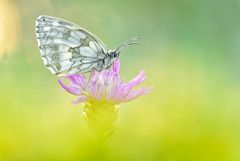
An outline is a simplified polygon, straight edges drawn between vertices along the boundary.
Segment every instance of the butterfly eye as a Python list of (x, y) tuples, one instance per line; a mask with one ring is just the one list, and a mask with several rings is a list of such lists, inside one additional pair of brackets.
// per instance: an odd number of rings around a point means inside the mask
[(119, 54), (116, 52), (114, 52), (114, 56), (115, 58), (118, 57)]

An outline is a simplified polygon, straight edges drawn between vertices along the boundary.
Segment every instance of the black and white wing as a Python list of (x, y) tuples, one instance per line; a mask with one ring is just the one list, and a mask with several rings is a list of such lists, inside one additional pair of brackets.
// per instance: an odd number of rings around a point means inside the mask
[(72, 23), (61, 19), (48, 16), (39, 16), (36, 20), (36, 32), (38, 43), (40, 49), (41, 55), (45, 65), (52, 73), (57, 75), (68, 74), (82, 73), (89, 72), (94, 68), (101, 71), (102, 65), (102, 60), (107, 52), (106, 48), (102, 41), (94, 35), (81, 27)]

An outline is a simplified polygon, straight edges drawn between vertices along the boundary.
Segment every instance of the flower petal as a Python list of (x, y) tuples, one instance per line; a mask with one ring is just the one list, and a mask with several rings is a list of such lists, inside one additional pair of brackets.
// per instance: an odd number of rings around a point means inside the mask
[(144, 95), (148, 93), (153, 89), (151, 88), (142, 88), (140, 89), (131, 91), (127, 97), (126, 96), (125, 100), (122, 100), (122, 102), (127, 102), (133, 100), (142, 95)]
[(64, 84), (62, 80), (60, 78), (58, 81), (59, 83), (62, 87), (64, 89), (70, 93), (75, 95), (79, 95), (82, 94), (82, 90), (78, 88), (68, 85)]
[(128, 83), (125, 85), (125, 88), (130, 88), (130, 89), (138, 85), (144, 81), (146, 77), (145, 74), (146, 73), (142, 70), (139, 74)]
[(75, 105), (79, 103), (85, 102), (87, 99), (87, 97), (82, 95), (83, 96), (81, 96), (77, 99), (72, 101), (73, 104)]
[(120, 61), (118, 59), (113, 62), (113, 66), (112, 69), (114, 73), (118, 75), (120, 70)]
[(83, 89), (84, 89), (84, 88), (86, 84), (86, 77), (85, 79), (84, 75), (76, 74), (72, 75), (69, 75), (65, 77), (70, 81), (70, 82), (72, 85), (79, 88), (79, 87)]

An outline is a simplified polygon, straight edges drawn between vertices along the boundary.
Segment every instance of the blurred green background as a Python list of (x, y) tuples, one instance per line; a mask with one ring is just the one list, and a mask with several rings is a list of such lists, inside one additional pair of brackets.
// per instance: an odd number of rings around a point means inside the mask
[[(240, 161), (240, 74), (239, 69), (240, 65), (240, 0), (234, 0), (101, 0), (14, 0), (0, 0), (0, 157), (0, 161), (160, 161)], [(121, 56), (121, 75), (129, 80), (133, 77), (142, 69), (146, 70), (147, 79), (143, 85), (155, 87), (152, 93), (125, 104), (121, 104), (117, 123), (118, 129), (115, 134), (103, 143), (99, 142), (88, 128), (81, 114), (80, 106), (74, 106), (69, 102), (76, 97), (62, 91), (57, 81), (57, 77), (53, 75), (44, 67), (40, 56), (35, 37), (35, 18), (43, 14), (63, 18), (78, 24), (97, 35), (110, 48), (114, 48), (129, 38), (137, 35), (141, 37), (141, 44), (124, 50)]]

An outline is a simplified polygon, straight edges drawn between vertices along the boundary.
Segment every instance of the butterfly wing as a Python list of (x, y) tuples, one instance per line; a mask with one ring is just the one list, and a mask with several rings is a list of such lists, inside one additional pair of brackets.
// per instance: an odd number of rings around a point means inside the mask
[(45, 65), (52, 73), (57, 75), (70, 74), (89, 72), (94, 68), (101, 71), (102, 65), (102, 60), (107, 52), (106, 48), (102, 41), (94, 35), (86, 30), (70, 22), (61, 19), (48, 16), (39, 16), (36, 21), (36, 32), (38, 43), (40, 49), (41, 55)]

